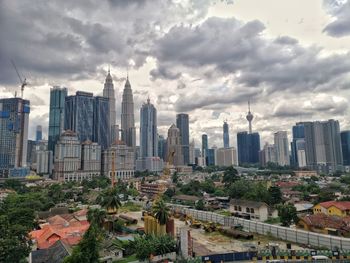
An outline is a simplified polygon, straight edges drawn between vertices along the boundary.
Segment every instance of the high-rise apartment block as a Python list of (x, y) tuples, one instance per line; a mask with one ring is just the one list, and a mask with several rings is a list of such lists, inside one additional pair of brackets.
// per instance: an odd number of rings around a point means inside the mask
[(238, 165), (237, 152), (235, 148), (236, 147), (229, 147), (227, 148), (218, 148), (216, 156), (217, 156), (216, 165), (221, 166), (236, 166)]
[(262, 167), (266, 167), (268, 163), (277, 163), (277, 161), (275, 145), (269, 144), (266, 142), (263, 148), (259, 153), (259, 160), (260, 164)]
[(259, 133), (238, 132), (237, 135), (238, 157), (238, 161), (240, 165), (243, 164), (251, 164), (258, 163), (259, 161), (260, 142), (260, 138)]
[(343, 161), (343, 165), (346, 166), (350, 166), (350, 131), (342, 131), (341, 134), (341, 143), (342, 149)]
[(290, 164), (289, 144), (287, 133), (286, 131), (279, 131), (275, 133), (274, 134), (274, 144), (276, 156), (276, 160), (278, 165), (283, 166), (289, 166)]

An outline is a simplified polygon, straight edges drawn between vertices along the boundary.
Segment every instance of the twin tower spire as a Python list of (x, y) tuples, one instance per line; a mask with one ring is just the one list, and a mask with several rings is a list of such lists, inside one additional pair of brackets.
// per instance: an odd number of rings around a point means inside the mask
[[(127, 76), (123, 92), (121, 106), (121, 138), (125, 143), (127, 145), (131, 147), (136, 147), (136, 132), (134, 116), (134, 108), (133, 95), (131, 87), (129, 80), (128, 73)], [(110, 73), (110, 69), (108, 69), (108, 73), (106, 77), (103, 92), (103, 96), (109, 99), (110, 108), (109, 109), (109, 113), (110, 125), (112, 137), (112, 141), (118, 140), (119, 136), (119, 125), (117, 125), (117, 118), (116, 106), (117, 104), (116, 99), (113, 81), (112, 77)]]

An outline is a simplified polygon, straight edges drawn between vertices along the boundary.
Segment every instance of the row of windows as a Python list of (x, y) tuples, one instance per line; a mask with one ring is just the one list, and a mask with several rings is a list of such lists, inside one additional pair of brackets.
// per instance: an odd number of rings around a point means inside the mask
[[(254, 208), (252, 208), (246, 207), (246, 211), (244, 212), (249, 213), (250, 213), (254, 214), (255, 212)], [(242, 211), (242, 207), (240, 206), (235, 205), (234, 208), (235, 211)]]

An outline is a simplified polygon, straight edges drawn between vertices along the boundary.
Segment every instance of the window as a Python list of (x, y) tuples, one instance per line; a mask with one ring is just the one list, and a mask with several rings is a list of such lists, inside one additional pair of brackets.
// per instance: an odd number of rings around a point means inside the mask
[(251, 213), (254, 214), (255, 213), (254, 208), (251, 208)]
[(246, 211), (248, 213), (250, 213), (250, 210), (247, 206)]
[(238, 210), (241, 211), (242, 211), (242, 210), (241, 206), (238, 206)]
[(236, 205), (234, 207), (235, 212), (236, 211), (238, 210), (238, 209)]

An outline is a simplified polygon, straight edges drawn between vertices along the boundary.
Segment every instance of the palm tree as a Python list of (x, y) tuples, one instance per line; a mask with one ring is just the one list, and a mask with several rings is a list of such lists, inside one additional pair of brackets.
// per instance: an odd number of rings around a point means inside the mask
[(103, 192), (97, 197), (96, 202), (100, 204), (102, 207), (106, 208), (106, 209), (109, 214), (113, 214), (117, 213), (118, 208), (121, 207), (121, 203), (119, 197), (118, 192), (116, 188), (109, 188)]
[(87, 218), (90, 223), (91, 224), (95, 224), (100, 227), (102, 227), (105, 221), (106, 217), (106, 212), (104, 210), (96, 209), (89, 209), (87, 216)]
[(168, 206), (166, 204), (163, 199), (157, 199), (154, 204), (153, 207), (153, 214), (154, 216), (157, 220), (160, 225), (165, 225), (167, 222), (169, 218), (170, 214), (170, 210)]

